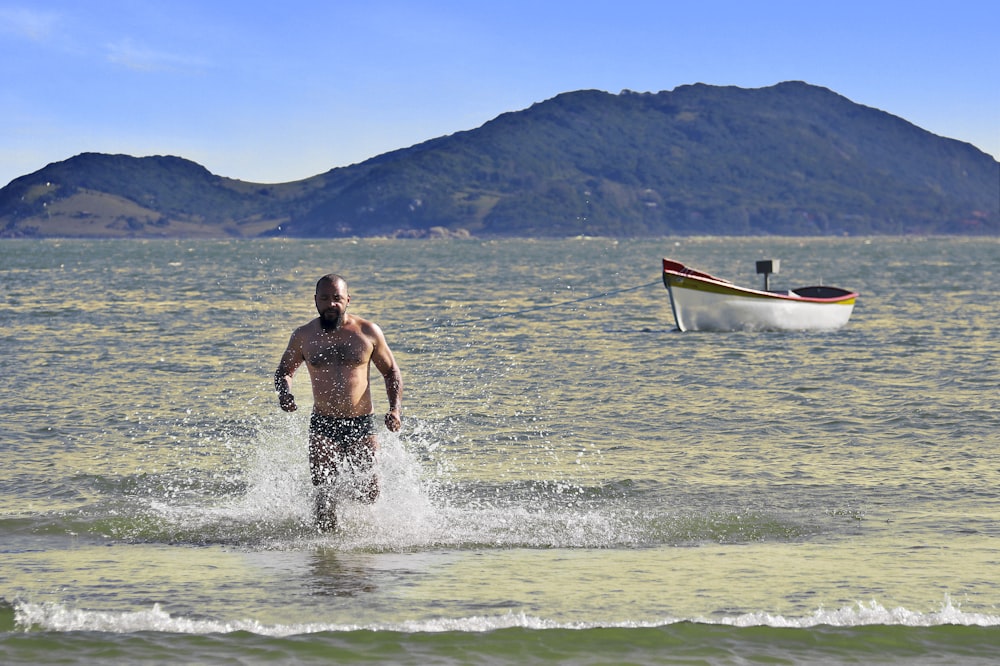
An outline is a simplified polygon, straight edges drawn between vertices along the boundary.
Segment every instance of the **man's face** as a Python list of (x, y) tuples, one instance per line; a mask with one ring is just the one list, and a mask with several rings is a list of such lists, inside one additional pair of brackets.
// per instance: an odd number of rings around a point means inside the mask
[(315, 303), (322, 327), (326, 329), (335, 329), (341, 325), (350, 300), (346, 287), (342, 282), (325, 283), (318, 289), (315, 295)]

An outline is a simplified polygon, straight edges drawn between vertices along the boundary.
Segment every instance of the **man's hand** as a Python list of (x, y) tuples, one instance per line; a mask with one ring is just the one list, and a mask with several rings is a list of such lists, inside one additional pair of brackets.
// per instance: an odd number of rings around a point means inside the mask
[(281, 409), (287, 412), (293, 412), (297, 410), (297, 406), (293, 395), (289, 393), (279, 394), (279, 402)]
[(393, 432), (398, 432), (401, 428), (401, 418), (399, 410), (390, 410), (385, 417), (385, 424), (388, 429)]

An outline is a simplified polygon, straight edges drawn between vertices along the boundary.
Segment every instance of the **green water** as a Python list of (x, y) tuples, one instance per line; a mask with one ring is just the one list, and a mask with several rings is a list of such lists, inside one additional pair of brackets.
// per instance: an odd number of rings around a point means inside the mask
[[(0, 661), (33, 664), (42, 654), (71, 663), (186, 660), (205, 663), (333, 660), (390, 663), (704, 663), (872, 661), (916, 663), (987, 662), (1000, 643), (998, 517), (997, 308), (990, 289), (1000, 258), (996, 239), (760, 239), (596, 240), (537, 241), (414, 241), (0, 241), (0, 348), (8, 370), (0, 412), (0, 599)], [(374, 507), (345, 506), (340, 534), (319, 536), (311, 527), (305, 448), (308, 385), (296, 379), (303, 410), (290, 416), (277, 410), (270, 378), (291, 329), (311, 318), (314, 279), (330, 270), (345, 273), (352, 287), (352, 310), (381, 324), (405, 375), (404, 431), (381, 434), (384, 495)], [(676, 333), (658, 272), (663, 255), (755, 287), (754, 260), (781, 258), (775, 289), (822, 282), (862, 293), (849, 326), (834, 333)]]

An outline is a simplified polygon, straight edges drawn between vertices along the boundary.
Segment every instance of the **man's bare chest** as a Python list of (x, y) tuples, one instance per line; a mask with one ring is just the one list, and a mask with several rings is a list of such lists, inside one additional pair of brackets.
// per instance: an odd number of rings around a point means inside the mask
[(356, 335), (337, 335), (333, 336), (322, 334), (310, 340), (304, 350), (304, 355), (308, 364), (315, 368), (340, 367), (353, 367), (365, 365), (369, 362), (372, 352), (372, 345), (363, 337)]

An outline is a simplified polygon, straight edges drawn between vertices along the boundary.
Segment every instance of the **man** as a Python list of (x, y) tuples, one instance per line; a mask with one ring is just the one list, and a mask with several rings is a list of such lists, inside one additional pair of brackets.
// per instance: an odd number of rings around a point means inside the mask
[(294, 331), (278, 365), (274, 379), (281, 409), (290, 413), (298, 409), (290, 388), (290, 380), (299, 366), (304, 362), (309, 370), (314, 401), (309, 430), (309, 463), (312, 483), (317, 488), (316, 520), (319, 530), (328, 531), (336, 528), (335, 495), (343, 492), (343, 486), (350, 485), (356, 498), (367, 503), (373, 503), (379, 494), (379, 484), (374, 467), (377, 444), (370, 381), (370, 364), (374, 365), (384, 378), (389, 408), (384, 420), (386, 427), (395, 433), (401, 429), (402, 378), (400, 370), (379, 326), (346, 311), (351, 300), (346, 282), (340, 275), (328, 274), (318, 280), (314, 299), (319, 316)]

